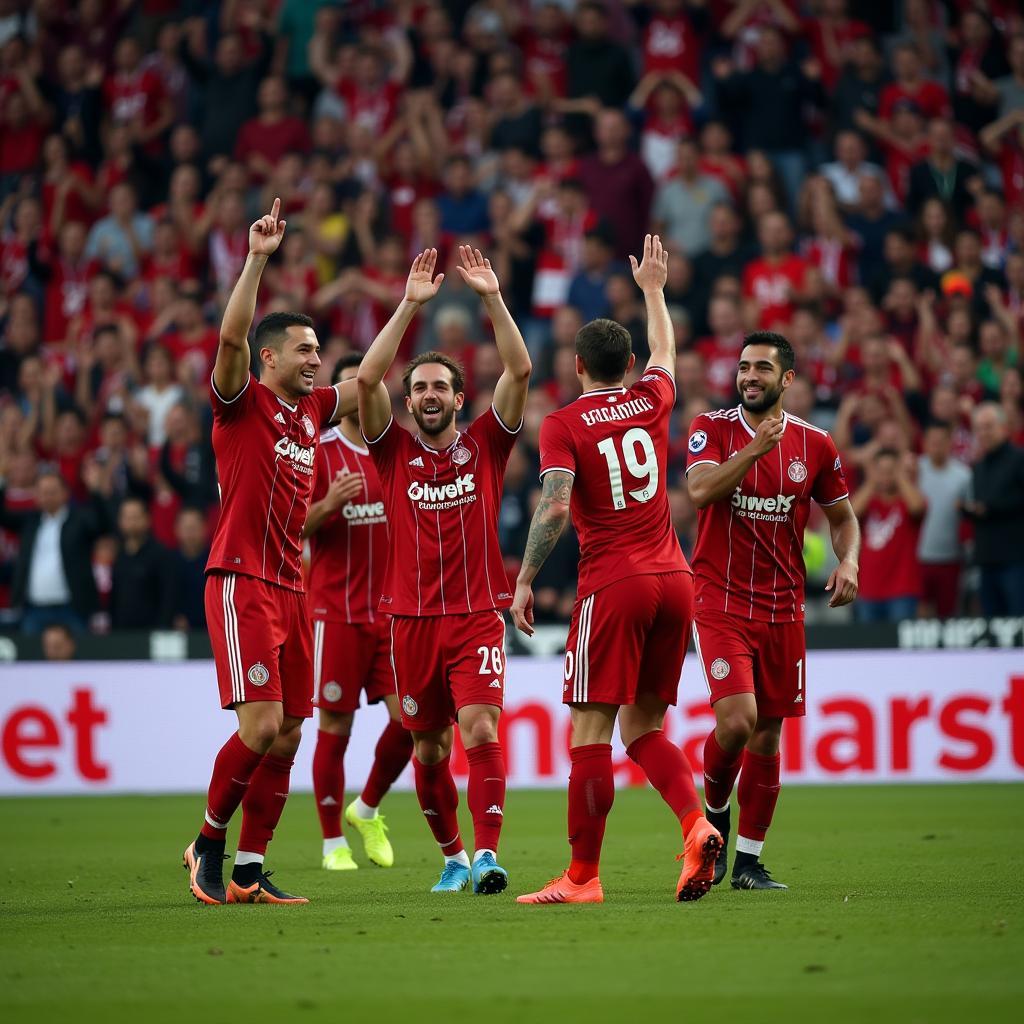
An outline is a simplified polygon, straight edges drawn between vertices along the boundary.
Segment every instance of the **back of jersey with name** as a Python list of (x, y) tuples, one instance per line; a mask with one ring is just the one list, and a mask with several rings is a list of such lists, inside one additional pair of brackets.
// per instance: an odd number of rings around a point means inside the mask
[(621, 579), (640, 574), (689, 570), (672, 526), (666, 487), (670, 416), (676, 394), (672, 376), (661, 367), (650, 367), (636, 384), (627, 389), (619, 387), (591, 391), (545, 419), (540, 435), (541, 476), (560, 470), (574, 476), (571, 511), (581, 548), (578, 594), (581, 598)]

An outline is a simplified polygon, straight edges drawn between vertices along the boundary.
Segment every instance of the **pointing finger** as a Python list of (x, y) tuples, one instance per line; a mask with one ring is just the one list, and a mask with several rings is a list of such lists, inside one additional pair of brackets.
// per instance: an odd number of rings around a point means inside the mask
[(271, 212), (269, 216), (275, 221), (278, 217), (280, 210), (281, 201), (278, 196), (274, 201)]

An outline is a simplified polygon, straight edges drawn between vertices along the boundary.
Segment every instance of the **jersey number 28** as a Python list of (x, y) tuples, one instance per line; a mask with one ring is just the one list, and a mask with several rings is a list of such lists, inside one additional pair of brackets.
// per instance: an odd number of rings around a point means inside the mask
[[(648, 432), (642, 428), (634, 427), (621, 436), (621, 461), (616, 445), (616, 438), (608, 437), (598, 443), (597, 448), (607, 463), (613, 506), (617, 511), (626, 507), (626, 493), (640, 503), (645, 503), (655, 496), (659, 479), (658, 461), (653, 441)], [(630, 475), (639, 486), (626, 491), (623, 480), (622, 465), (623, 461)]]

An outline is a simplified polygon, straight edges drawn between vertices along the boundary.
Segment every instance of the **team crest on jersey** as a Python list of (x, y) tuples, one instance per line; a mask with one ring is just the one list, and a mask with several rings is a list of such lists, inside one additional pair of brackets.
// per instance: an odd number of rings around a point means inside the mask
[(451, 461), (456, 465), (460, 466), (464, 465), (470, 461), (472, 457), (470, 451), (465, 447), (460, 445), (454, 449), (451, 455)]
[(701, 452), (706, 446), (708, 440), (706, 432), (702, 430), (697, 430), (690, 436), (688, 444), (689, 451), (694, 454)]
[(834, 471), (840, 471), (841, 467), (841, 460), (839, 456), (837, 456), (834, 463)]
[(342, 696), (342, 687), (335, 681), (331, 681), (323, 685), (322, 689), (323, 697), (325, 701), (334, 703), (340, 700)]
[(312, 421), (308, 415), (303, 415), (301, 422), (306, 433), (307, 437), (311, 438), (315, 436), (316, 431)]
[(412, 717), (416, 715), (418, 711), (418, 704), (411, 696), (407, 695), (402, 698), (402, 707), (403, 711), (407, 716)]
[(717, 680), (721, 680), (727, 677), (731, 670), (730, 664), (722, 658), (714, 659), (710, 669), (711, 675)]
[(796, 483), (802, 483), (807, 477), (808, 473), (806, 465), (801, 460), (796, 460), (791, 462), (788, 468), (788, 475), (791, 480)]
[(253, 685), (258, 687), (264, 685), (269, 681), (270, 675), (269, 671), (264, 664), (258, 662), (249, 668), (247, 675), (249, 682)]

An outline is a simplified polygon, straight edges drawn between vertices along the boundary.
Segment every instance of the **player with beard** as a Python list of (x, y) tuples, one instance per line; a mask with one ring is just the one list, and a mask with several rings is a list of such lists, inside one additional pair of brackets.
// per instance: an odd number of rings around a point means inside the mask
[[(262, 270), (283, 239), (286, 223), (278, 219), (280, 200), (276, 198), (272, 211), (249, 227), (249, 254), (225, 309), (211, 385), (212, 439), (221, 491), (221, 512), (208, 559), (205, 604), (222, 706), (237, 713), (238, 728), (216, 756), (201, 831), (182, 856), (192, 894), (200, 903), (307, 903), (277, 888), (263, 868), (265, 851), (283, 811), (303, 719), (312, 716), (313, 658), (302, 576), (302, 530), (313, 489), (313, 473), (320, 432), (356, 407), (356, 385), (349, 380), (330, 387), (314, 387), (320, 348), (309, 316), (279, 311), (263, 318), (252, 335), (262, 367), (258, 382), (250, 372), (249, 337)], [(234, 871), (226, 891), (222, 875), (227, 826), (239, 804), (242, 808), (242, 824)]]
[[(738, 774), (740, 811), (732, 885), (736, 889), (781, 889), (759, 859), (780, 791), (780, 739), (784, 719), (805, 714), (806, 686), (803, 537), (812, 499), (822, 507), (829, 521), (833, 548), (840, 562), (827, 583), (832, 608), (856, 599), (860, 534), (835, 444), (826, 432), (783, 411), (783, 395), (795, 377), (793, 351), (787, 339), (775, 332), (759, 331), (748, 336), (741, 351), (736, 381), (741, 405), (695, 417), (688, 442), (687, 482), (690, 496), (699, 511), (697, 538), (692, 564), (695, 574), (696, 604), (693, 633), (717, 721), (703, 748), (706, 816), (727, 841), (731, 825), (729, 799)], [(715, 866), (714, 884), (721, 882), (727, 870), (727, 850), (724, 845)]]
[[(496, 732), (504, 691), (504, 621), (500, 610), (510, 606), (512, 597), (498, 543), (497, 526), (506, 463), (522, 423), (532, 365), (524, 341), (502, 299), (496, 275), (480, 251), (461, 246), (458, 273), (480, 295), (490, 319), (504, 370), (494, 389), (492, 406), (461, 431), (454, 421), (464, 402), (463, 368), (443, 354), (428, 351), (409, 362), (402, 375), (406, 405), (418, 428), (414, 434), (395, 423), (384, 378), (389, 373), (405, 331), (422, 305), (435, 296), (445, 275), (434, 276), (436, 249), (421, 253), (413, 263), (402, 303), (365, 354), (357, 374), (360, 426), (384, 487), (392, 548), (379, 609), (391, 615), (392, 663), (403, 723), (413, 734), (415, 785), (420, 805), (446, 862), (433, 892), (462, 891), (472, 879), (474, 893), (495, 894), (507, 888), (507, 872), (496, 862), (505, 796), (505, 765)], [(459, 835), (456, 788), (449, 763), (456, 721), (469, 764), (468, 801), (474, 824), (475, 853), (471, 864)]]

